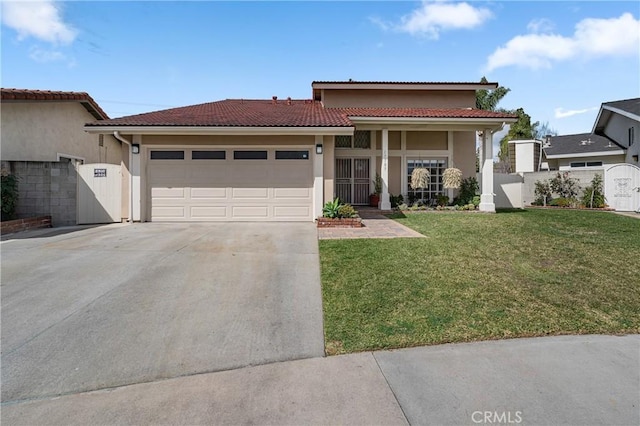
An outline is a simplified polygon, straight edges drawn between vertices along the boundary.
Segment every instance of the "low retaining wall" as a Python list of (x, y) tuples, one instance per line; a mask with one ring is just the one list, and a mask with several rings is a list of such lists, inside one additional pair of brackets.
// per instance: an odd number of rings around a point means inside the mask
[(5, 234), (11, 233), (18, 232), (30, 229), (47, 228), (52, 228), (52, 223), (51, 216), (41, 216), (37, 217), (12, 220), (8, 221), (4, 221), (0, 223), (0, 233)]
[(333, 227), (352, 228), (358, 228), (362, 226), (361, 218), (340, 218), (342, 219), (328, 218), (321, 217), (317, 219), (317, 228), (329, 228)]

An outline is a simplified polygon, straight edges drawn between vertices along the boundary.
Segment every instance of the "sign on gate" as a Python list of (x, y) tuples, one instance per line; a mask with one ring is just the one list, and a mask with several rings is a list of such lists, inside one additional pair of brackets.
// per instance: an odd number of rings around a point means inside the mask
[(608, 205), (618, 211), (640, 211), (640, 168), (634, 165), (633, 164), (617, 164), (612, 166), (605, 170), (605, 196)]

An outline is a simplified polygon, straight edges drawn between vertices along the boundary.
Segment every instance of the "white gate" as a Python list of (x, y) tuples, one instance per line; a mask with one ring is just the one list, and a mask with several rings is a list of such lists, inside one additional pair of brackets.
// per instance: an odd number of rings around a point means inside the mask
[(640, 168), (634, 165), (628, 164), (617, 164), (610, 167), (605, 170), (605, 195), (607, 204), (616, 210), (621, 211), (640, 211)]
[(121, 214), (121, 191), (122, 187), (121, 172), (121, 165), (98, 163), (100, 164), (86, 164), (78, 166), (78, 195), (77, 199), (78, 211), (78, 224), (90, 224), (120, 222), (122, 217)]

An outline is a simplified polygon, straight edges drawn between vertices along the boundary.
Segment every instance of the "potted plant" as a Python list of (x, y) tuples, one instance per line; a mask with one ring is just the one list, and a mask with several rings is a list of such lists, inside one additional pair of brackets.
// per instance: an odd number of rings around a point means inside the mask
[(377, 173), (376, 172), (376, 176), (373, 181), (374, 185), (374, 191), (370, 196), (370, 206), (373, 207), (378, 207), (380, 199), (380, 195), (382, 191), (382, 181), (381, 176)]

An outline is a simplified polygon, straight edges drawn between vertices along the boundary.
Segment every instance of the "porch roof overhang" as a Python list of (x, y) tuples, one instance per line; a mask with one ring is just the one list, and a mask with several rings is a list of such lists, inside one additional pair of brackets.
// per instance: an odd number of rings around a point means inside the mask
[(266, 126), (262, 127), (242, 126), (126, 126), (113, 126), (87, 125), (83, 127), (86, 132), (94, 134), (111, 134), (116, 131), (123, 134), (134, 135), (295, 135), (299, 136), (308, 135), (353, 135), (355, 128), (351, 126), (325, 127), (326, 126), (290, 127), (276, 127)]
[(490, 128), (493, 132), (501, 130), (507, 124), (513, 123), (518, 120), (514, 118), (468, 118), (470, 117), (458, 118), (426, 117), (382, 117), (360, 116), (349, 116), (350, 121), (359, 129), (366, 130), (380, 130), (384, 128), (391, 130), (406, 130), (445, 131), (449, 130), (454, 131), (483, 131)]

